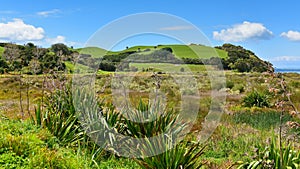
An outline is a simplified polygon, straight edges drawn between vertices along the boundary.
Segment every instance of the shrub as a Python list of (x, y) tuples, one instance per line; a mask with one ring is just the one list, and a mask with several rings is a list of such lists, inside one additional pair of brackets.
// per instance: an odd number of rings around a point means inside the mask
[(298, 81), (292, 81), (290, 85), (292, 87), (296, 88), (300, 88), (300, 82)]
[(5, 73), (4, 69), (0, 67), (0, 74), (4, 74)]
[(99, 64), (99, 69), (106, 71), (115, 71), (116, 69), (116, 67), (114, 63), (106, 61), (104, 61)]
[(239, 59), (233, 64), (233, 68), (237, 70), (239, 72), (249, 72), (251, 69), (251, 65), (250, 65), (248, 60), (244, 59)]
[(230, 81), (226, 81), (226, 88), (232, 89), (234, 86), (234, 82)]
[(173, 52), (172, 48), (168, 47), (165, 47), (160, 50), (163, 50), (167, 51), (171, 53)]
[(255, 91), (252, 91), (254, 92), (250, 92), (243, 100), (243, 103), (245, 107), (255, 107), (253, 106), (260, 107), (270, 107), (269, 99), (267, 95), (263, 93)]
[(234, 90), (238, 90), (240, 94), (241, 93), (245, 92), (245, 89), (243, 85), (241, 83), (240, 85), (236, 85), (232, 88), (234, 88)]
[(181, 67), (180, 70), (180, 72), (184, 72), (185, 71), (183, 67)]

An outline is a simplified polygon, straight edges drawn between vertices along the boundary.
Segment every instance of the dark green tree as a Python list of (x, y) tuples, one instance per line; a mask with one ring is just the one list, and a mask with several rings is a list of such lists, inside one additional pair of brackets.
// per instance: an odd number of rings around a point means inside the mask
[(70, 55), (71, 53), (71, 52), (67, 46), (65, 44), (61, 43), (56, 43), (58, 44), (53, 44), (51, 47), (51, 49), (56, 55), (60, 57), (64, 55)]

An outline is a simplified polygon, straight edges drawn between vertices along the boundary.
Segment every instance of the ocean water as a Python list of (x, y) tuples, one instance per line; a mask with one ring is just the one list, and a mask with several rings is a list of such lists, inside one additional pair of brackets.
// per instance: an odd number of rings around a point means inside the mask
[(286, 73), (296, 73), (300, 74), (300, 69), (283, 69), (277, 68), (276, 67), (275, 72)]

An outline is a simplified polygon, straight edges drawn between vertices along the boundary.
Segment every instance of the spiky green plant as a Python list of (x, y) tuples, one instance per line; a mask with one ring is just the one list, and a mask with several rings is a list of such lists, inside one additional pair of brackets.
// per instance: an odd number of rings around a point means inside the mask
[(143, 168), (164, 168), (168, 169), (187, 168), (200, 168), (202, 165), (198, 158), (204, 153), (204, 147), (201, 148), (199, 144), (185, 141), (180, 141), (182, 138), (183, 131), (187, 126), (187, 122), (182, 122), (179, 115), (175, 112), (171, 110), (163, 110), (159, 108), (159, 104), (155, 106), (141, 101), (135, 110), (131, 110), (125, 109), (127, 118), (124, 118), (124, 122), (127, 130), (124, 134), (133, 138), (144, 139), (135, 148), (131, 142), (124, 142), (128, 145), (124, 145), (132, 155), (133, 154), (140, 158), (133, 159)]
[(159, 107), (159, 103), (158, 106), (153, 106), (149, 104), (141, 102), (139, 104), (136, 110), (130, 110), (126, 109), (122, 111), (126, 111), (125, 113), (123, 112), (120, 114), (124, 114), (126, 113), (127, 118), (124, 118), (124, 122), (126, 127), (127, 127), (127, 131), (126, 135), (137, 138), (150, 137), (163, 133), (168, 132), (176, 132), (170, 130), (183, 130), (186, 126), (186, 124), (179, 123), (178, 114), (175, 112), (171, 110), (161, 110)]
[[(75, 144), (84, 137), (84, 133), (80, 124), (74, 107), (72, 102), (73, 100), (70, 88), (66, 86), (65, 90), (58, 90), (54, 92), (47, 96), (44, 102), (45, 106), (43, 114), (43, 125), (59, 140), (62, 145), (70, 145)], [(39, 118), (39, 108), (36, 113)], [(38, 122), (40, 118), (36, 121)]]
[(39, 103), (35, 108), (34, 116), (33, 117), (30, 113), (30, 118), (32, 123), (39, 127), (42, 127), (43, 119), (43, 115), (41, 110), (41, 106)]
[(252, 106), (261, 107), (270, 107), (269, 99), (267, 95), (263, 93), (255, 91), (254, 91), (250, 93), (245, 97), (244, 96), (243, 102), (244, 106), (249, 107), (254, 107)]
[[(196, 169), (200, 168), (203, 164), (200, 160), (200, 156), (204, 153), (205, 146), (201, 147), (199, 143), (195, 143), (184, 141), (182, 141), (176, 145), (171, 141), (167, 141), (169, 140), (167, 139), (162, 142), (157, 142), (157, 144), (153, 145), (153, 143), (148, 142), (148, 145), (146, 146), (147, 150), (145, 151), (151, 151), (155, 152), (158, 147), (156, 146), (165, 146), (161, 144), (166, 144), (169, 149), (165, 149), (165, 152), (162, 153), (151, 157), (149, 157), (134, 159), (141, 167), (141, 168), (148, 169), (156, 168), (173, 169)], [(169, 147), (172, 146), (172, 148)]]

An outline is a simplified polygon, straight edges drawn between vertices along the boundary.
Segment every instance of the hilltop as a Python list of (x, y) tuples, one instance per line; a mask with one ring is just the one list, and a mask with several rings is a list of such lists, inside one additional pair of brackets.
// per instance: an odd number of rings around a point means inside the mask
[[(113, 71), (117, 69), (120, 70), (126, 70), (124, 69), (132, 70), (129, 65), (124, 65), (124, 62), (135, 63), (166, 63), (179, 64), (186, 63), (184, 64), (209, 65), (214, 65), (218, 67), (222, 66), (225, 70), (236, 70), (240, 72), (263, 72), (269, 69), (272, 64), (268, 62), (261, 60), (255, 53), (240, 46), (236, 46), (231, 44), (225, 44), (221, 46), (213, 47), (215, 48), (202, 45), (190, 44), (192, 45), (176, 45), (172, 44), (170, 45), (144, 46), (138, 46), (128, 47), (121, 51), (106, 51), (105, 56), (103, 53), (104, 49), (98, 49), (99, 53), (102, 57), (102, 65), (100, 65), (101, 70)], [(122, 61), (121, 69), (120, 66), (117, 65)], [(94, 52), (93, 55), (97, 55)], [(140, 64), (138, 67), (141, 68)]]
[(169, 45), (165, 45), (149, 46), (137, 46), (131, 47), (122, 51), (114, 52), (110, 54), (115, 54), (127, 52), (140, 52), (140, 54), (145, 54), (165, 48), (171, 48), (175, 56), (180, 59), (185, 58), (199, 58), (199, 56), (206, 59), (214, 56), (218, 56), (221, 58), (225, 58), (228, 56), (226, 51), (222, 50), (223, 49), (218, 49), (206, 46), (193, 44), (189, 45), (180, 45), (173, 44)]

